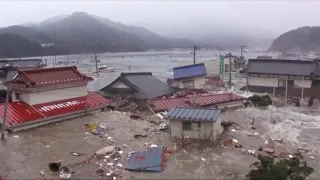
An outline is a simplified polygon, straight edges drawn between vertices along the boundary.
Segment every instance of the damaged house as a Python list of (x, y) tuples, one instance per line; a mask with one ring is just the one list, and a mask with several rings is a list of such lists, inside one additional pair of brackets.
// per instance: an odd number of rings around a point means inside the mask
[(196, 64), (184, 66), (176, 67), (173, 70), (174, 79), (174, 83), (172, 83), (173, 86), (181, 88), (204, 88), (206, 83), (205, 82), (205, 75), (207, 74), (205, 66), (202, 62), (201, 64)]
[(244, 98), (232, 93), (211, 94), (207, 94), (202, 93), (188, 96), (178, 97), (160, 98), (156, 98), (149, 101), (149, 103), (154, 111), (156, 112), (167, 111), (173, 108), (178, 107), (205, 107), (210, 108), (208, 107), (221, 108), (230, 108), (239, 107), (243, 106)]
[[(64, 120), (86, 115), (91, 112), (100, 111), (104, 109), (110, 102), (110, 101), (95, 93), (89, 92), (87, 90), (87, 83), (92, 80), (92, 79), (80, 73), (76, 67), (60, 67), (56, 68), (34, 69), (22, 70), (18, 70), (17, 75), (11, 80), (4, 84), (10, 89), (10, 97), (11, 101), (8, 105), (6, 125), (9, 130), (16, 131), (30, 128), (53, 122)], [(3, 118), (4, 112), (4, 104), (0, 104), (0, 114)]]
[(131, 95), (133, 99), (138, 100), (145, 100), (163, 96), (177, 91), (178, 89), (174, 88), (170, 86), (153, 76), (151, 72), (134, 72), (130, 73), (123, 73), (114, 81), (105, 87), (100, 90), (101, 94), (106, 97), (114, 97), (118, 95), (122, 97), (126, 97)]
[(187, 137), (196, 139), (211, 140), (216, 141), (219, 137), (222, 132), (223, 132), (223, 128), (221, 124), (222, 120), (222, 114), (221, 110), (217, 109), (203, 108), (184, 108), (176, 107), (178, 108), (173, 108), (167, 113), (166, 118), (170, 121), (169, 124), (172, 136), (182, 138)]

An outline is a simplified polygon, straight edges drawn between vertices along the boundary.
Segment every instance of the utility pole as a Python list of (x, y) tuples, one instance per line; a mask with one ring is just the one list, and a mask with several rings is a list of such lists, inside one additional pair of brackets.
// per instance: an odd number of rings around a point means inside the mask
[(94, 58), (96, 67), (96, 71), (97, 75), (99, 75), (98, 62), (97, 53), (95, 53), (95, 57)]
[(231, 61), (232, 55), (230, 51), (229, 54), (229, 80), (228, 85), (229, 83), (229, 88), (231, 89), (232, 80), (231, 79)]
[(68, 65), (68, 55), (67, 53), (66, 65), (67, 67)]
[(4, 139), (5, 137), (4, 133), (5, 133), (6, 128), (7, 114), (8, 105), (9, 101), (9, 97), (11, 92), (11, 88), (9, 86), (7, 89), (5, 104), (4, 107), (4, 112), (2, 126), (1, 135), (1, 139)]
[(241, 54), (240, 58), (245, 58), (243, 57), (243, 53), (246, 53), (247, 52), (243, 49), (246, 47), (242, 45), (241, 47), (240, 45), (241, 50)]
[(194, 64), (196, 64), (196, 50), (200, 49), (200, 47), (196, 45), (194, 45), (193, 48), (193, 52), (194, 58), (193, 56)]

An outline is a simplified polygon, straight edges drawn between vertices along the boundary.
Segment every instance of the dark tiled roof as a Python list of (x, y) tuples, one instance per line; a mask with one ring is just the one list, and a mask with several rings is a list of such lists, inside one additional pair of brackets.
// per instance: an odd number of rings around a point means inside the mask
[(118, 78), (113, 82), (101, 90), (103, 91), (107, 91), (106, 89), (114, 83), (118, 81), (121, 81), (138, 92), (135, 97), (135, 98), (140, 99), (150, 99), (161, 96), (169, 94), (177, 91), (177, 89), (173, 88), (160, 80), (153, 76), (151, 72), (138, 72), (134, 73), (122, 73), (119, 78)]
[(195, 121), (193, 120), (200, 121), (214, 121), (218, 120), (219, 116), (220, 116), (221, 110), (217, 109), (201, 108), (181, 108), (177, 107), (172, 109), (167, 113), (166, 118), (171, 119), (178, 119), (188, 121)]
[(17, 70), (6, 71), (2, 70), (1, 72), (0, 70), (0, 81), (5, 82), (7, 82), (13, 80), (13, 79), (17, 73)]
[(18, 71), (16, 70), (12, 70), (14, 71), (8, 71), (6, 75), (6, 82), (13, 80), (16, 75), (17, 75)]
[(204, 64), (202, 62), (201, 64), (187, 65), (188, 66), (175, 67), (173, 70), (174, 75), (174, 79), (177, 79), (186, 78), (199, 76), (206, 75), (206, 69)]
[(272, 56), (257, 56), (257, 59), (272, 59)]
[(247, 70), (248, 73), (254, 73), (269, 74), (290, 75), (305, 76), (309, 76), (314, 72), (314, 68), (313, 61), (292, 60), (286, 60), (266, 59), (249, 59)]

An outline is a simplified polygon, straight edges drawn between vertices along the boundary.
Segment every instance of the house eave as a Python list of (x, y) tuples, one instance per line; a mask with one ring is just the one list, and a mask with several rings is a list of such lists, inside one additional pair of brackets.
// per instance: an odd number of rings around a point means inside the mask
[(250, 75), (251, 74), (256, 74), (269, 75), (284, 76), (296, 76), (307, 77), (311, 77), (312, 75), (311, 74), (309, 75), (293, 74), (287, 74), (273, 73), (268, 73), (254, 72), (248, 72), (246, 73)]
[(177, 81), (181, 80), (193, 78), (202, 77), (203, 75), (203, 77), (207, 75), (208, 74), (204, 74), (202, 75), (192, 76), (188, 77), (176, 78), (172, 79)]
[(32, 93), (36, 92), (47, 91), (61, 89), (69, 88), (74, 87), (83, 86), (87, 86), (87, 82), (77, 82), (79, 83), (66, 84), (50, 86), (40, 87), (31, 88), (15, 86), (8, 86), (6, 87), (10, 87), (12, 91), (15, 91), (25, 93)]

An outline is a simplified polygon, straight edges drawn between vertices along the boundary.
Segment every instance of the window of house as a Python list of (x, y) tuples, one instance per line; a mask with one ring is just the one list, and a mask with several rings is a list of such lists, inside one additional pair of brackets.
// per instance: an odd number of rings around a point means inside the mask
[(287, 80), (288, 86), (293, 86), (294, 84), (294, 80)]
[(194, 86), (194, 80), (189, 80), (181, 82), (183, 83), (184, 88), (193, 88)]
[(22, 100), (22, 98), (21, 95), (22, 97), (21, 93), (15, 93), (15, 98), (18, 100)]
[(281, 87), (286, 87), (286, 80), (279, 80), (278, 82), (278, 86)]
[(200, 131), (201, 122), (197, 122), (183, 121), (183, 130), (186, 131)]
[[(278, 83), (279, 87), (286, 87), (286, 80), (280, 80), (278, 81), (279, 85)], [(293, 86), (294, 84), (294, 80), (287, 80), (288, 85), (287, 83), (288, 86)]]
[(250, 77), (258, 77), (258, 74), (250, 74)]

